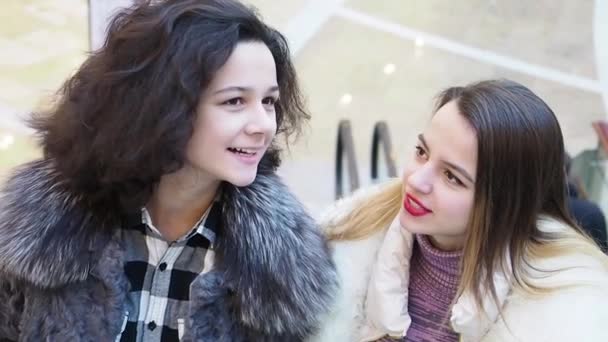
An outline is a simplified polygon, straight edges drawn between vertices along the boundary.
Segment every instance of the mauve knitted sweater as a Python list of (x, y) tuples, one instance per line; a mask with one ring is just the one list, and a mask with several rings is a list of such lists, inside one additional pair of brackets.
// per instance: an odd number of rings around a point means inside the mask
[[(450, 311), (452, 303), (457, 292), (459, 277), (459, 263), (462, 255), (462, 251), (448, 252), (439, 250), (433, 246), (426, 235), (416, 235), (411, 262), (408, 302), (408, 311), (412, 322), (403, 341), (414, 342), (457, 342), (459, 338), (458, 334), (453, 331), (449, 325)], [(396, 341), (389, 338), (385, 338), (380, 341)]]

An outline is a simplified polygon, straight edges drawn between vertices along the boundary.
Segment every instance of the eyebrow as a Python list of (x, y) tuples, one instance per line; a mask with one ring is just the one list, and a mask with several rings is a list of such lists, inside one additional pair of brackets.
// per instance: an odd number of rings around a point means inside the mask
[[(443, 160), (440, 161), (445, 164), (449, 167), (457, 171), (458, 172), (470, 182), (474, 184), (475, 182), (474, 180), (465, 169), (457, 165), (447, 161)], [(430, 153), (430, 148), (429, 148), (423, 135), (419, 133), (418, 138), (425, 149)]]
[[(250, 91), (254, 88), (250, 87), (232, 86), (230, 86), (225, 88), (218, 90), (213, 93), (214, 95), (226, 92), (234, 91), (245, 92)], [(269, 92), (274, 92), (279, 91), (279, 87), (277, 86), (272, 86), (266, 91)]]

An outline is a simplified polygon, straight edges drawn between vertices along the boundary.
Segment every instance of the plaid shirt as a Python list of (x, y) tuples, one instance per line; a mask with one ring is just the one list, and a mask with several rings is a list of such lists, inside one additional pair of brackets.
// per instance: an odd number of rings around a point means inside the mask
[(123, 328), (119, 341), (126, 342), (179, 341), (183, 335), (189, 307), (190, 285), (196, 277), (209, 271), (213, 264), (213, 245), (221, 213), (219, 204), (215, 201), (199, 221), (187, 235), (171, 243), (164, 240), (158, 230), (154, 227), (147, 211), (142, 209), (141, 215), (136, 215), (122, 232), (127, 254), (124, 269), (131, 286), (127, 302), (128, 311), (124, 315)]

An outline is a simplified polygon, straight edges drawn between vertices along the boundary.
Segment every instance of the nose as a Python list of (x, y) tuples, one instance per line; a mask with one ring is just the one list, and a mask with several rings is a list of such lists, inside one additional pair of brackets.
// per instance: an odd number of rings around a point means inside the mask
[(257, 134), (261, 135), (270, 134), (274, 134), (276, 130), (276, 116), (273, 110), (269, 112), (268, 107), (261, 103), (257, 103), (256, 105), (253, 105), (248, 114), (248, 121), (244, 131), (248, 134), (253, 135)]
[(432, 180), (433, 178), (433, 171), (429, 163), (423, 165), (419, 165), (410, 170), (409, 173), (406, 170), (405, 180), (408, 187), (412, 189), (418, 193), (424, 194), (428, 194), (432, 192), (433, 186)]

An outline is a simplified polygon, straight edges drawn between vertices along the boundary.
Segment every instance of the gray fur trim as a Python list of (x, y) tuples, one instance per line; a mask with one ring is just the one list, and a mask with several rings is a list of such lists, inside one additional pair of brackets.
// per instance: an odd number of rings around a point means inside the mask
[(106, 245), (97, 265), (91, 270), (91, 276), (84, 281), (79, 283), (70, 284), (58, 289), (51, 290), (28, 286), (25, 293), (26, 299), (22, 315), (23, 329), (19, 337), (19, 341), (77, 341), (82, 342), (113, 341), (120, 333), (125, 304), (125, 295), (128, 290), (128, 283), (124, 275), (122, 262), (123, 258), (123, 251), (117, 242), (112, 241)]
[(92, 252), (104, 243), (104, 235), (100, 233), (106, 224), (100, 217), (95, 217), (83, 207), (80, 198), (66, 190), (66, 186), (57, 173), (52, 162), (48, 160), (39, 160), (24, 165), (18, 169), (7, 182), (0, 196), (0, 271), (40, 287), (57, 287), (68, 283), (85, 280), (95, 257)]
[(314, 332), (328, 311), (337, 288), (337, 277), (328, 247), (319, 229), (303, 207), (273, 173), (259, 174), (252, 185), (241, 189), (228, 184), (223, 190), (223, 215), (225, 223), (221, 229), (216, 248), (216, 261), (222, 270), (224, 291), (218, 294), (217, 283), (222, 281), (208, 275), (202, 278), (201, 293), (220, 298), (214, 305), (216, 314), (222, 314), (222, 306), (230, 304), (234, 307), (237, 320), (250, 329), (241, 333), (246, 340), (256, 340), (275, 341), (298, 341)]
[[(225, 183), (222, 193), (222, 220), (215, 247), (216, 254), (214, 272), (196, 278), (192, 288), (190, 322), (191, 328), (183, 340), (236, 341), (300, 341), (316, 331), (332, 303), (337, 287), (337, 277), (328, 247), (317, 225), (269, 167), (261, 165), (255, 183), (241, 189)], [(89, 305), (105, 307), (99, 315), (105, 322), (116, 321), (122, 296), (126, 294), (122, 270), (119, 241), (111, 241), (112, 229), (120, 220), (111, 213), (102, 214), (89, 210), (80, 196), (71, 193), (49, 160), (41, 160), (24, 165), (9, 180), (4, 190), (0, 204), (0, 281), (25, 282), (30, 292), (23, 313), (33, 319), (50, 311), (44, 308), (50, 295), (64, 297), (61, 293), (83, 291), (73, 301), (81, 300), (82, 307), (65, 302), (64, 313), (77, 323), (80, 310)], [(97, 303), (92, 291), (100, 291), (100, 286), (106, 289), (115, 288), (118, 292), (111, 295), (113, 304)], [(116, 264), (114, 272), (106, 267), (110, 253)], [(110, 283), (102, 285), (108, 274), (112, 274)]]
[(23, 299), (24, 301), (23, 293), (13, 281), (1, 279), (0, 275), (0, 341), (3, 338), (13, 341), (17, 341), (19, 336), (19, 328), (18, 330), (20, 314), (23, 308)]

